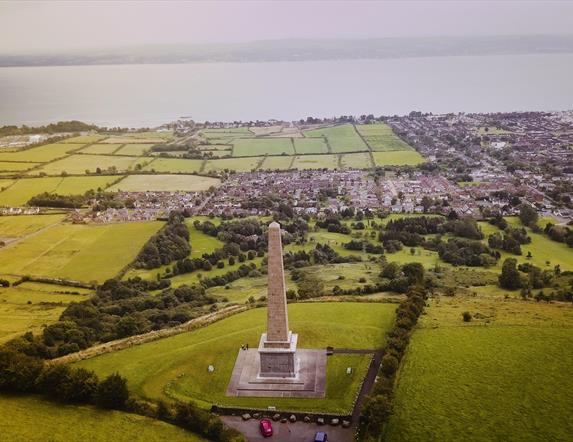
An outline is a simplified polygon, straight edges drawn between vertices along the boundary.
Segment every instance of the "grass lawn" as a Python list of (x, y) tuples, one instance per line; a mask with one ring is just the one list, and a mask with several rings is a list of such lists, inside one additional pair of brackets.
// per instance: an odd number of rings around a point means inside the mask
[(55, 193), (63, 195), (82, 194), (91, 189), (104, 188), (119, 177), (115, 176), (87, 176), (85, 177), (67, 177), (63, 178), (59, 177), (28, 178), (19, 180), (11, 186), (0, 193), (0, 205), (7, 206), (21, 206), (26, 204), (32, 197), (44, 192)]
[(194, 175), (130, 175), (118, 183), (110, 187), (108, 190), (113, 191), (117, 190), (128, 191), (192, 191), (194, 192), (208, 189), (212, 186), (217, 186), (221, 183), (219, 179)]
[(290, 138), (243, 138), (234, 141), (233, 156), (236, 157), (270, 155), (278, 155), (285, 154), (290, 155), (294, 154), (294, 150), (293, 143)]
[(144, 244), (164, 223), (158, 222), (136, 222), (132, 223), (100, 225), (77, 225), (63, 224), (50, 228), (31, 238), (0, 249), (0, 267), (2, 273), (17, 275), (30, 275), (63, 278), (88, 282), (93, 281), (101, 282), (116, 275), (122, 268), (133, 260)]
[(413, 150), (411, 146), (395, 135), (391, 127), (383, 123), (375, 123), (377, 124), (360, 125), (356, 125), (356, 129), (364, 138), (373, 151), (404, 151)]
[(258, 168), (264, 157), (249, 157), (245, 158), (229, 158), (214, 160), (208, 160), (205, 165), (205, 172), (214, 171), (220, 171), (225, 169), (234, 170), (241, 172), (247, 172)]
[(0, 161), (16, 161), (39, 162), (45, 162), (54, 160), (60, 158), (65, 157), (69, 151), (79, 149), (84, 144), (59, 143), (54, 144), (50, 144), (28, 149), (12, 152), (0, 153)]
[[(29, 331), (35, 332), (40, 331), (43, 326), (57, 321), (64, 310), (70, 302), (77, 302), (87, 299), (92, 293), (88, 290), (54, 285), (31, 283), (25, 283), (15, 287), (0, 288), (0, 343), (7, 341)], [(65, 291), (79, 294), (64, 294)]]
[(0, 216), (0, 238), (16, 238), (28, 235), (48, 226), (61, 222), (67, 215), (62, 214), (48, 214), (44, 215), (31, 215), (9, 216)]
[[(536, 441), (541, 440), (568, 440), (573, 432), (573, 422), (567, 414), (573, 407), (573, 396), (567, 393), (573, 389), (573, 378), (569, 375), (573, 369), (573, 306), (562, 304), (548, 304), (498, 298), (456, 297), (432, 301), (414, 334), (399, 375), (394, 414), (389, 421), (384, 441), (422, 440), (456, 441), (462, 439), (479, 441), (502, 440)], [(462, 322), (461, 313), (467, 310), (475, 316), (471, 323)]]
[(333, 153), (338, 153), (364, 151), (368, 151), (368, 148), (351, 124), (345, 124), (336, 126), (304, 131), (305, 136), (310, 138), (317, 137), (326, 137)]
[(30, 169), (35, 166), (42, 163), (20, 162), (0, 162), (0, 171), (12, 172), (16, 172), (25, 171)]
[(151, 163), (144, 167), (144, 170), (153, 170), (157, 172), (189, 173), (198, 172), (200, 171), (204, 160), (194, 159), (184, 159), (162, 158), (157, 158), (151, 162)]
[(352, 154), (346, 154), (342, 155), (342, 159), (341, 161), (343, 168), (365, 169), (373, 167), (372, 161), (369, 153), (356, 153)]
[[(291, 409), (342, 412), (349, 410), (368, 363), (368, 356), (349, 357), (345, 355), (329, 357), (327, 372), (327, 398), (321, 399), (242, 398), (226, 397), (225, 393), (240, 345), (247, 342), (252, 347), (256, 346), (266, 323), (266, 308), (250, 310), (223, 320), (201, 329), (82, 361), (76, 364), (94, 370), (102, 376), (117, 370), (128, 379), (132, 390), (138, 395), (150, 397), (174, 397), (180, 400), (195, 400), (199, 404), (206, 407), (213, 403), (263, 407), (270, 405)], [(396, 304), (336, 303), (289, 304), (289, 317), (291, 329), (299, 335), (299, 348), (324, 348), (328, 345), (352, 348), (370, 348), (383, 346), (385, 334), (393, 322)], [(344, 371), (348, 365), (355, 368), (353, 375), (347, 376)], [(207, 368), (210, 363), (215, 366), (215, 372), (208, 373)]]
[(24, 396), (0, 395), (0, 414), (10, 418), (0, 420), (0, 432), (3, 440), (15, 442), (33, 441), (38, 442), (48, 441), (53, 442), (82, 441), (104, 442), (112, 440), (116, 442), (127, 442), (138, 441), (143, 442), (154, 441), (195, 442), (205, 440), (198, 436), (172, 425), (153, 419), (133, 414), (117, 411), (102, 410), (91, 406), (79, 405), (66, 405), (47, 401), (35, 396)]
[(143, 144), (125, 144), (120, 150), (115, 153), (121, 155), (126, 155), (139, 156), (144, 155), (155, 144)]
[(63, 143), (76, 143), (83, 144), (94, 143), (99, 141), (105, 138), (105, 136), (103, 135), (94, 134), (92, 135), (82, 135), (75, 137), (69, 138), (63, 141)]
[(328, 153), (328, 146), (323, 138), (293, 138), (296, 154), (315, 154)]
[(105, 155), (114, 153), (122, 144), (116, 144), (106, 143), (104, 144), (93, 144), (81, 149), (79, 152), (81, 153), (92, 154)]
[(418, 152), (413, 150), (407, 151), (395, 151), (377, 152), (373, 152), (374, 159), (377, 166), (394, 165), (417, 165), (423, 163), (425, 160)]
[(292, 167), (294, 169), (304, 170), (305, 169), (338, 169), (338, 155), (330, 155), (300, 155), (296, 156), (295, 160)]
[(260, 167), (260, 170), (288, 170), (294, 159), (293, 156), (267, 156), (264, 161)]
[(83, 174), (87, 171), (94, 173), (98, 167), (102, 170), (107, 170), (113, 166), (119, 171), (133, 170), (138, 163), (142, 164), (150, 160), (144, 158), (115, 156), (95, 155), (72, 155), (63, 159), (44, 165), (41, 169), (36, 169), (29, 174), (36, 174), (43, 172), (49, 175), (58, 175), (64, 172), (71, 174)]

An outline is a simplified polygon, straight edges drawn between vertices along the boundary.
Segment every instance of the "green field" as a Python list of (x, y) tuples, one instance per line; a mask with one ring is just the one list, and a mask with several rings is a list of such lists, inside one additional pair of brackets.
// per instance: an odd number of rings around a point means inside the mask
[(326, 137), (327, 141), (331, 148), (333, 153), (357, 152), (362, 151), (368, 151), (368, 148), (351, 124), (345, 124), (336, 126), (304, 131), (305, 137)]
[(375, 123), (377, 124), (357, 125), (356, 128), (358, 131), (364, 138), (373, 151), (404, 151), (413, 150), (412, 147), (396, 136), (391, 127), (383, 123)]
[(214, 171), (221, 171), (225, 169), (234, 170), (240, 172), (246, 172), (257, 169), (264, 157), (246, 157), (244, 158), (229, 158), (214, 160), (208, 160), (205, 165), (204, 172)]
[[(573, 369), (573, 306), (562, 304), (548, 304), (505, 299), (501, 296), (496, 298), (465, 298), (456, 296), (433, 301), (415, 332), (401, 369), (396, 393), (395, 414), (391, 417), (384, 439), (389, 441), (422, 440), (457, 441), (461, 438), (471, 440), (514, 440), (527, 441), (550, 440), (569, 440), (573, 430), (573, 422), (566, 411), (573, 408), (573, 396), (566, 393), (573, 390), (573, 379), (570, 375)], [(462, 323), (461, 313), (466, 310), (478, 317), (469, 323)]]
[(135, 169), (136, 164), (143, 164), (149, 161), (149, 159), (135, 157), (131, 157), (96, 155), (72, 155), (60, 160), (47, 164), (42, 167), (29, 173), (36, 175), (43, 172), (49, 175), (58, 175), (64, 172), (71, 174), (84, 174), (88, 171), (94, 173), (98, 167), (103, 171), (107, 170), (114, 166), (118, 172)]
[(48, 226), (59, 223), (67, 216), (63, 214), (48, 214), (46, 215), (31, 215), (9, 216), (0, 216), (0, 238), (17, 238), (29, 235)]
[[(91, 292), (85, 289), (27, 282), (15, 287), (5, 288), (0, 288), (0, 343), (10, 340), (28, 331), (35, 332), (40, 331), (43, 326), (57, 321), (64, 310), (71, 302), (78, 302), (86, 299), (90, 296)], [(66, 291), (72, 291), (80, 294), (62, 294)]]
[(75, 137), (69, 138), (62, 142), (67, 143), (76, 143), (83, 144), (94, 143), (99, 141), (105, 138), (105, 136), (103, 135), (94, 134), (92, 135), (82, 135)]
[(137, 222), (135, 223), (99, 225), (76, 225), (62, 224), (48, 229), (33, 237), (0, 249), (0, 267), (2, 273), (21, 276), (28, 275), (70, 279), (88, 282), (93, 281), (101, 282), (116, 275), (120, 270), (134, 259), (148, 238), (162, 226), (162, 222)]
[(337, 155), (330, 155), (300, 155), (296, 156), (295, 160), (292, 166), (293, 169), (297, 169), (301, 170), (308, 169), (336, 169), (339, 167)]
[(203, 160), (189, 159), (158, 158), (149, 163), (143, 170), (160, 172), (187, 173), (199, 172), (202, 168)]
[(30, 169), (42, 163), (20, 162), (0, 162), (0, 171), (5, 171), (16, 172), (25, 171)]
[(352, 168), (365, 169), (373, 167), (372, 161), (369, 153), (356, 153), (352, 154), (346, 154), (342, 155), (341, 162), (343, 168)]
[(34, 396), (18, 396), (0, 395), (0, 414), (6, 418), (0, 419), (0, 433), (2, 440), (14, 442), (62, 442), (75, 441), (106, 442), (112, 440), (118, 442), (130, 442), (135, 441), (146, 442), (163, 441), (167, 440), (177, 442), (196, 442), (204, 440), (196, 435), (174, 426), (157, 420), (133, 414), (117, 411), (102, 410), (90, 406), (68, 405), (46, 401)]
[(91, 189), (104, 188), (119, 177), (115, 176), (87, 176), (85, 177), (67, 177), (63, 178), (59, 177), (29, 178), (17, 180), (14, 184), (5, 190), (0, 192), (0, 206), (21, 206), (27, 203), (32, 197), (44, 192), (62, 194), (60, 195), (82, 194)]
[(266, 157), (264, 161), (258, 170), (288, 170), (294, 159), (292, 156), (270, 156)]
[(217, 186), (221, 183), (219, 179), (194, 175), (130, 175), (111, 187), (107, 190), (112, 191), (120, 190), (137, 192), (140, 191), (193, 191), (195, 192), (209, 189), (212, 186)]
[(122, 144), (93, 144), (81, 149), (79, 152), (85, 154), (93, 154), (104, 155), (113, 154)]
[(125, 155), (140, 156), (144, 155), (154, 144), (126, 144), (118, 151), (114, 153), (120, 155)]
[(12, 161), (35, 162), (43, 162), (52, 161), (59, 158), (65, 157), (69, 151), (75, 150), (80, 148), (83, 144), (60, 143), (56, 143), (19, 151), (13, 152), (0, 153), (0, 161)]
[(388, 165), (399, 166), (414, 166), (423, 163), (425, 160), (418, 152), (413, 150), (407, 151), (395, 151), (377, 152), (373, 152), (374, 160), (377, 166), (384, 166)]
[[(266, 309), (260, 308), (233, 316), (201, 329), (79, 362), (78, 365), (92, 369), (102, 376), (119, 369), (120, 373), (127, 377), (135, 394), (148, 397), (169, 397), (181, 400), (195, 400), (199, 404), (206, 407), (213, 403), (263, 407), (270, 405), (291, 409), (348, 412), (369, 361), (368, 355), (337, 355), (329, 357), (327, 371), (327, 396), (323, 399), (244, 398), (226, 397), (225, 393), (240, 345), (247, 342), (255, 348), (266, 323)], [(292, 330), (299, 334), (299, 348), (324, 348), (328, 345), (349, 348), (375, 348), (383, 345), (386, 333), (393, 321), (396, 304), (332, 303), (289, 304), (289, 319)], [(354, 373), (348, 377), (345, 372), (347, 366), (355, 367)], [(214, 364), (215, 371), (208, 374), (207, 367)]]
[(245, 138), (243, 139), (238, 139), (233, 142), (233, 156), (236, 157), (256, 156), (269, 155), (290, 155), (294, 154), (293, 144), (290, 138)]
[(300, 155), (305, 154), (315, 154), (328, 153), (328, 146), (323, 138), (293, 138), (295, 149), (295, 153)]

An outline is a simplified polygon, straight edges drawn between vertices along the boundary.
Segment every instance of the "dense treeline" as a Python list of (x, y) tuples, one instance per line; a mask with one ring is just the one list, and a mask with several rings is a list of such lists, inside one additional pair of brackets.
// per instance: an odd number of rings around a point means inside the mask
[(31, 198), (27, 203), (28, 206), (37, 207), (71, 208), (81, 208), (85, 203), (85, 198), (81, 195), (62, 195), (45, 192)]
[(424, 308), (427, 296), (423, 287), (415, 284), (408, 290), (406, 299), (401, 303), (396, 311), (396, 317), (394, 326), (388, 334), (388, 341), (383, 353), (378, 380), (374, 385), (373, 389), (365, 401), (360, 418), (360, 440), (375, 441), (381, 437), (383, 426), (392, 413), (393, 401), (393, 394), (397, 371), (411, 337), (412, 332)]
[[(55, 358), (87, 348), (97, 343), (123, 338), (179, 325), (204, 314), (207, 307), (215, 308), (216, 298), (206, 294), (204, 287), (198, 285), (169, 288), (170, 280), (150, 281), (135, 278), (125, 281), (109, 280), (97, 288), (96, 294), (87, 300), (70, 304), (63, 312), (58, 322), (46, 326), (40, 336), (25, 335), (12, 341), (11, 346), (31, 356), (46, 358)], [(156, 295), (150, 295), (147, 291), (162, 291)]]
[(150, 238), (139, 254), (134, 263), (135, 267), (151, 269), (159, 267), (170, 263), (173, 261), (187, 257), (191, 251), (191, 247), (189, 243), (189, 231), (184, 221), (183, 214), (178, 212), (171, 212), (167, 224), (157, 233)]
[(503, 231), (503, 233), (494, 233), (489, 236), (488, 242), (489, 247), (503, 250), (516, 255), (522, 255), (521, 246), (523, 244), (527, 244), (531, 242), (531, 238), (527, 234), (525, 228), (513, 228), (508, 226)]
[(7, 125), (0, 127), (0, 136), (21, 135), (44, 133), (52, 134), (54, 133), (71, 132), (71, 133), (96, 130), (99, 127), (79, 121), (73, 120), (71, 121), (64, 121), (36, 127), (31, 127), (24, 125), (19, 127), (15, 125)]
[(90, 190), (81, 195), (62, 195), (44, 192), (31, 198), (26, 204), (33, 207), (79, 208), (91, 204), (93, 211), (103, 211), (109, 208), (134, 208), (134, 201), (130, 199), (124, 199), (116, 192), (106, 192), (99, 189), (97, 190)]
[(191, 404), (168, 405), (162, 402), (154, 403), (131, 398), (127, 386), (127, 380), (116, 373), (110, 375), (101, 381), (93, 371), (82, 368), (71, 367), (67, 365), (47, 365), (41, 360), (4, 347), (0, 349), (0, 392), (42, 394), (47, 398), (61, 403), (72, 404), (92, 404), (105, 409), (115, 409), (130, 412), (165, 421), (202, 435), (209, 440), (221, 442), (244, 442), (244, 437), (238, 432), (225, 426), (218, 417)]
[(437, 245), (437, 250), (440, 258), (444, 261), (452, 264), (456, 266), (464, 265), (465, 266), (480, 266), (487, 267), (495, 265), (498, 258), (499, 254), (493, 251), (486, 245), (479, 241), (457, 238), (451, 238), (446, 242), (440, 241)]

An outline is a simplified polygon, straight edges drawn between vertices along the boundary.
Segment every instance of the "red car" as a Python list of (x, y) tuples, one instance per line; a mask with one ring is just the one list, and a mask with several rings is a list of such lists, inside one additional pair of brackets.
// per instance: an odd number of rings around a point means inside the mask
[(271, 421), (265, 418), (260, 420), (260, 428), (261, 434), (265, 437), (271, 437), (273, 434), (273, 430)]

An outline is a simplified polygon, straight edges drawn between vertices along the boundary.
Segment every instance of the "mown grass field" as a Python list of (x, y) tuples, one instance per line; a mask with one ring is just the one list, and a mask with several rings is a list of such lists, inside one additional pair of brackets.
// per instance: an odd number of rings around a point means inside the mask
[(328, 146), (323, 138), (293, 138), (296, 154), (302, 155), (305, 154), (315, 154), (328, 153)]
[(115, 144), (107, 143), (105, 144), (93, 144), (81, 149), (79, 153), (90, 154), (107, 155), (112, 154), (122, 145), (120, 144)]
[(235, 170), (241, 172), (246, 172), (257, 169), (264, 158), (265, 157), (247, 157), (243, 158), (227, 158), (215, 160), (209, 160), (205, 163), (204, 172), (215, 171), (219, 171), (227, 169), (231, 170)]
[[(327, 371), (327, 396), (323, 399), (237, 398), (224, 396), (240, 345), (246, 343), (255, 348), (266, 323), (266, 308), (250, 310), (223, 320), (201, 329), (80, 362), (76, 365), (92, 369), (103, 376), (116, 370), (128, 378), (132, 391), (138, 395), (149, 397), (176, 398), (180, 400), (195, 400), (200, 405), (207, 407), (214, 403), (261, 407), (272, 405), (290, 409), (345, 412), (349, 410), (370, 358), (364, 355), (337, 355), (329, 357)], [(395, 304), (346, 303), (289, 304), (289, 320), (292, 331), (299, 333), (299, 348), (324, 348), (328, 345), (350, 348), (375, 348), (383, 345), (386, 333), (394, 319)], [(355, 369), (352, 375), (346, 375), (345, 370), (349, 365)], [(215, 366), (214, 373), (208, 373), (207, 368), (210, 364)]]
[(19, 238), (33, 233), (45, 227), (59, 223), (65, 218), (66, 214), (48, 214), (44, 215), (31, 215), (9, 216), (4, 216), (0, 217), (0, 238)]
[(235, 157), (256, 156), (267, 155), (281, 155), (283, 154), (290, 155), (294, 154), (294, 148), (291, 139), (287, 138), (242, 138), (234, 141), (233, 144), (232, 155)]
[(82, 144), (95, 143), (107, 137), (104, 135), (95, 134), (91, 134), (89, 135), (82, 135), (75, 137), (69, 138), (63, 141), (65, 143), (73, 143)]
[(292, 166), (293, 169), (297, 169), (301, 170), (306, 169), (334, 169), (338, 168), (338, 155), (330, 155), (300, 155), (296, 156), (295, 160)]
[(155, 144), (125, 144), (120, 150), (114, 153), (120, 155), (126, 155), (139, 156), (143, 155), (150, 150), (150, 148)]
[(42, 163), (20, 162), (0, 162), (0, 171), (19, 172), (28, 170)]
[(424, 158), (416, 151), (412, 150), (406, 151), (396, 151), (374, 152), (373, 153), (374, 160), (377, 166), (384, 166), (388, 165), (401, 166), (408, 166), (406, 165), (414, 166), (425, 162)]
[(345, 154), (341, 156), (341, 163), (343, 168), (365, 169), (373, 167), (372, 161), (369, 153), (363, 153)]
[(26, 204), (32, 197), (44, 192), (55, 193), (63, 195), (82, 194), (91, 189), (105, 188), (111, 183), (119, 178), (118, 176), (89, 176), (84, 177), (49, 177), (20, 179), (8, 188), (0, 192), (0, 206), (21, 206)]
[(13, 152), (0, 153), (0, 161), (11, 161), (34, 162), (40, 163), (43, 162), (52, 161), (56, 159), (64, 157), (71, 151), (81, 148), (83, 144), (63, 143), (56, 143), (54, 144), (49, 144), (24, 150)]
[(399, 138), (387, 124), (381, 123), (375, 123), (377, 124), (356, 125), (356, 129), (364, 138), (373, 151), (408, 151), (413, 150), (412, 147)]
[(145, 243), (164, 223), (158, 222), (137, 222), (133, 223), (100, 225), (79, 225), (61, 224), (46, 230), (33, 237), (0, 249), (0, 267), (2, 273), (24, 276), (28, 275), (70, 279), (88, 282), (93, 281), (101, 282), (116, 275), (123, 267), (132, 261)]
[[(0, 288), (0, 343), (5, 342), (27, 332), (39, 332), (42, 327), (58, 320), (61, 314), (70, 303), (84, 300), (91, 296), (91, 291), (85, 289), (27, 282), (17, 286), (6, 288)], [(78, 294), (67, 294), (63, 292), (73, 292)]]
[(138, 157), (95, 155), (72, 155), (62, 159), (46, 164), (40, 168), (28, 173), (36, 175), (43, 173), (50, 175), (58, 175), (64, 172), (71, 174), (84, 174), (88, 171), (94, 173), (98, 167), (104, 171), (112, 167), (116, 168), (118, 172), (135, 169), (136, 164), (144, 164), (150, 161), (149, 159)]
[(157, 158), (143, 168), (144, 170), (151, 171), (162, 172), (185, 173), (190, 173), (199, 172), (201, 169), (204, 161), (197, 159), (184, 159), (162, 158)]
[[(550, 440), (569, 440), (573, 430), (573, 423), (567, 412), (573, 408), (573, 396), (566, 393), (573, 389), (573, 378), (569, 375), (573, 369), (573, 307), (569, 304), (550, 304), (493, 297), (457, 297), (432, 300), (414, 335), (399, 374), (394, 413), (390, 420), (383, 439), (388, 441), (421, 440), (456, 441), (461, 439), (472, 440), (514, 440), (527, 441)], [(471, 323), (463, 323), (461, 316), (462, 311), (469, 311), (475, 316)]]
[(344, 124), (342, 125), (305, 131), (304, 132), (305, 136), (310, 138), (317, 137), (326, 137), (327, 141), (331, 148), (333, 153), (357, 152), (362, 151), (368, 151), (368, 148), (351, 124)]
[(47, 401), (38, 397), (30, 396), (0, 395), (0, 413), (3, 417), (0, 421), (0, 433), (2, 440), (14, 442), (61, 442), (76, 441), (105, 442), (109, 441), (124, 442), (138, 441), (143, 442), (162, 441), (167, 440), (177, 442), (196, 442), (205, 440), (198, 436), (172, 425), (156, 420), (133, 414), (116, 411), (101, 410), (91, 406), (67, 405)]
[(172, 174), (170, 175), (129, 175), (124, 179), (110, 187), (108, 191), (114, 191), (118, 190), (127, 191), (191, 191), (195, 192), (209, 189), (212, 186), (218, 186), (221, 182), (219, 179), (194, 175), (180, 175)]
[(262, 164), (259, 168), (259, 170), (288, 170), (294, 159), (293, 156), (269, 156), (264, 159)]

